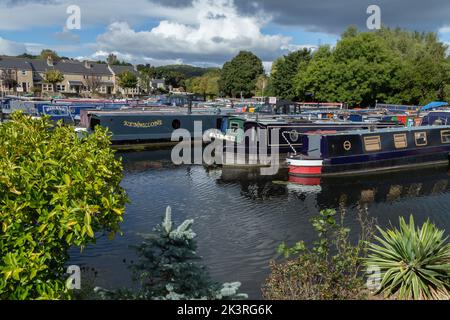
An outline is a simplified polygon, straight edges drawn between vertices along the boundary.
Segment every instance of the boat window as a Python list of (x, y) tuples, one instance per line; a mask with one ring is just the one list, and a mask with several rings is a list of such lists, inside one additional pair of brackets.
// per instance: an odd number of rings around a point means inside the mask
[(365, 150), (368, 152), (381, 150), (381, 141), (380, 136), (372, 136), (368, 137), (364, 137), (364, 142)]
[(403, 148), (407, 148), (407, 139), (406, 134), (394, 134), (394, 140), (395, 148), (399, 149)]
[(181, 123), (180, 120), (176, 119), (174, 121), (173, 119), (172, 125), (173, 129), (179, 129), (181, 127)]
[(234, 132), (238, 130), (239, 128), (239, 123), (235, 122), (231, 122), (230, 127), (230, 129)]
[(442, 130), (441, 133), (441, 142), (444, 143), (450, 143), (450, 130)]
[(415, 140), (416, 146), (426, 146), (427, 144), (427, 137), (426, 132), (416, 132), (415, 135)]

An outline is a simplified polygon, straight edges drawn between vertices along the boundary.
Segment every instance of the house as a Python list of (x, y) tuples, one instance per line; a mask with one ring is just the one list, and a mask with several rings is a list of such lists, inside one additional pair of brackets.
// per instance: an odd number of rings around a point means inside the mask
[(114, 92), (124, 94), (131, 94), (135, 95), (140, 93), (140, 89), (139, 85), (135, 88), (128, 88), (128, 89), (120, 87), (119, 82), (119, 75), (125, 72), (130, 72), (134, 74), (139, 78), (139, 73), (135, 68), (134, 66), (122, 65), (108, 65), (108, 67), (113, 76), (113, 81), (115, 85), (114, 88)]
[[(125, 71), (130, 71), (139, 76), (139, 73), (135, 70), (133, 66), (110, 66), (105, 63), (101, 63), (86, 61), (81, 61), (62, 59), (54, 62), (50, 56), (47, 60), (41, 59), (32, 59), (4, 56), (0, 56), (0, 90), (4, 92), (30, 92), (35, 88), (44, 93), (57, 92), (68, 94), (75, 94), (88, 96), (94, 92), (102, 94), (109, 95), (121, 93), (124, 94), (125, 90), (118, 85), (118, 75)], [(45, 81), (45, 74), (50, 70), (58, 70), (63, 74), (64, 80), (54, 85)], [(139, 87), (130, 89), (129, 88), (128, 93), (139, 94)]]
[(1, 91), (14, 91), (14, 86), (18, 92), (29, 92), (33, 86), (33, 68), (31, 63), (27, 60), (14, 57), (6, 57), (0, 56), (0, 87)]
[(151, 87), (152, 89), (156, 89), (167, 90), (164, 79), (152, 79), (150, 82)]

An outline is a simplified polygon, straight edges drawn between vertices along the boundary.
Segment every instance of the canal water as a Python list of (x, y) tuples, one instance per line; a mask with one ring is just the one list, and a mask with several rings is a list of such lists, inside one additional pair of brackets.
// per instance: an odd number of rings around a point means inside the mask
[(198, 253), (214, 280), (221, 282), (241, 281), (241, 291), (249, 294), (250, 298), (261, 299), (261, 287), (269, 273), (269, 261), (280, 258), (276, 253), (277, 246), (284, 241), (289, 244), (302, 240), (311, 243), (316, 237), (308, 220), (323, 209), (332, 208), (345, 211), (345, 222), (352, 230), (351, 237), (356, 240), (359, 234), (359, 223), (357, 217), (363, 213), (375, 218), (380, 226), (397, 225), (399, 216), (407, 217), (412, 214), (419, 224), (428, 218), (439, 227), (450, 231), (450, 175), (448, 168), (433, 168), (392, 174), (321, 180), (319, 185), (303, 185), (289, 181), (286, 170), (282, 170), (275, 176), (260, 176), (258, 170), (208, 168), (198, 165), (174, 166), (170, 159), (170, 150), (161, 150), (121, 154), (125, 168), (123, 183), (131, 201), (127, 206), (125, 218), (121, 228), (123, 234), (111, 241), (103, 237), (80, 253), (78, 249), (71, 250), (71, 264), (77, 264), (92, 270), (94, 284), (107, 288), (131, 287), (133, 283), (127, 265), (136, 259), (132, 246), (141, 243), (143, 235), (148, 234), (156, 224), (160, 223), (167, 206), (171, 205), (174, 223), (178, 224), (187, 219), (194, 219), (193, 229), (197, 233)]

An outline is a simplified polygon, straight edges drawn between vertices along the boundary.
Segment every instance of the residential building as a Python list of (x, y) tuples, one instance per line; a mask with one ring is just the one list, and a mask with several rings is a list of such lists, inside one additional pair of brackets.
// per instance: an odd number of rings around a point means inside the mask
[(150, 82), (151, 87), (154, 89), (158, 89), (167, 90), (164, 79), (152, 79)]
[[(61, 59), (57, 61), (53, 61), (50, 56), (47, 60), (39, 59), (32, 59), (4, 56), (0, 56), (0, 90), (4, 92), (31, 92), (34, 87), (44, 93), (59, 92), (63, 94), (72, 94), (88, 96), (95, 92), (106, 95), (122, 94), (126, 94), (125, 90), (118, 85), (118, 74), (127, 71), (132, 72), (138, 76), (140, 74), (131, 66), (110, 66), (105, 63), (100, 63), (88, 61), (79, 62), (81, 61)], [(45, 81), (45, 74), (50, 70), (58, 70), (63, 74), (64, 80), (54, 85)], [(128, 90), (128, 94), (139, 94), (139, 87)]]
[(122, 88), (119, 84), (119, 75), (125, 72), (131, 72), (139, 78), (139, 73), (135, 68), (134, 66), (114, 65), (109, 65), (108, 67), (110, 71), (113, 75), (114, 88), (114, 92), (123, 94), (124, 95), (133, 94), (131, 95), (136, 95), (140, 93), (140, 88), (139, 84), (136, 88)]

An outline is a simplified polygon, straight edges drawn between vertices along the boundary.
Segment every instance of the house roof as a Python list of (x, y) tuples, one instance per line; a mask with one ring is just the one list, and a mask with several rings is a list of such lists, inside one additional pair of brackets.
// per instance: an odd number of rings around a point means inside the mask
[(110, 66), (114, 73), (117, 75), (127, 71), (134, 73), (136, 75), (138, 75), (138, 73), (134, 68), (133, 66), (116, 65), (112, 65)]
[[(38, 72), (45, 72), (48, 70), (55, 69), (67, 74), (91, 74), (108, 76), (112, 74), (108, 67), (108, 65), (94, 62), (82, 62), (74, 60), (66, 60), (64, 59), (54, 62), (52, 67), (48, 65), (47, 60), (41, 59), (30, 59), (5, 56), (0, 56), (0, 68), (9, 69), (32, 70)], [(86, 68), (86, 63), (89, 63), (90, 68)]]
[(15, 57), (5, 56), (0, 56), (0, 68), (3, 69), (13, 69), (28, 70), (32, 70), (32, 67), (29, 61), (29, 59)]

